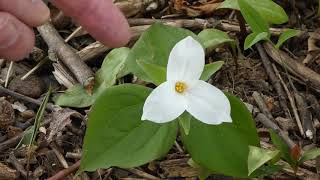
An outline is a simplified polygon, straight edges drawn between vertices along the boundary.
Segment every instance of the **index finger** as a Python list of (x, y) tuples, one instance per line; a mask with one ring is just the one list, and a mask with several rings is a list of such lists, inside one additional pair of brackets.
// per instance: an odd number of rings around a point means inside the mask
[(0, 10), (6, 12), (7, 12), (13, 15), (26, 24), (30, 26), (37, 26), (43, 23), (48, 20), (50, 16), (50, 12), (47, 6), (40, 0), (0, 0)]
[(130, 37), (129, 26), (125, 18), (122, 14), (118, 8), (113, 5), (111, 0), (53, 0), (52, 2), (59, 8), (67, 15), (71, 17), (76, 21), (83, 26), (83, 28), (89, 32), (93, 37), (102, 43), (110, 47), (117, 47), (125, 45), (129, 40)]

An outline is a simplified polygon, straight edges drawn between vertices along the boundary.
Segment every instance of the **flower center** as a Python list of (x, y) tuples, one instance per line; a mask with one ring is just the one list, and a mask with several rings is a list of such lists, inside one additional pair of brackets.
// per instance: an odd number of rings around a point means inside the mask
[(176, 92), (181, 93), (183, 93), (187, 87), (187, 85), (183, 82), (178, 82), (180, 81), (176, 82), (175, 87)]

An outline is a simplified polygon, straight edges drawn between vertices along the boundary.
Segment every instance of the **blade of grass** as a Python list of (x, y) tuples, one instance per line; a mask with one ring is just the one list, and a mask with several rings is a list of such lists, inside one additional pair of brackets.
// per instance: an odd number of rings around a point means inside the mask
[(34, 125), (32, 126), (34, 126), (33, 130), (28, 147), (27, 163), (27, 167), (26, 172), (27, 170), (27, 175), (26, 179), (28, 180), (29, 178), (30, 159), (31, 157), (31, 147), (35, 140), (40, 124), (40, 123), (43, 118), (46, 107), (52, 90), (50, 86), (49, 89), (39, 108), (36, 115)]

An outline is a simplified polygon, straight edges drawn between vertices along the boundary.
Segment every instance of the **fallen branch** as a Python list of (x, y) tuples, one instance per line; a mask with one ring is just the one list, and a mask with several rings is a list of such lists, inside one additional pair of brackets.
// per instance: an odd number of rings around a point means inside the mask
[[(164, 23), (165, 25), (184, 28), (193, 29), (197, 29), (216, 28), (225, 31), (240, 32), (240, 28), (238, 23), (229, 21), (223, 21), (212, 19), (198, 19), (200, 18), (192, 19), (160, 19), (138, 18), (129, 18), (128, 21), (131, 27), (132, 37), (131, 39), (133, 40), (142, 34), (141, 33), (145, 31), (149, 26), (157, 22)], [(94, 42), (96, 43), (91, 44), (79, 51), (77, 53), (84, 62), (88, 60), (98, 56), (107, 51), (111, 49), (111, 48), (105, 46), (99, 42)], [(286, 29), (274, 28), (270, 28), (271, 35), (277, 36), (284, 32)], [(247, 25), (247, 30), (249, 33), (250, 29)], [(88, 33), (84, 31), (83, 35)]]
[(80, 160), (78, 161), (74, 164), (68, 168), (62, 170), (58, 172), (58, 173), (51, 177), (46, 180), (59, 180), (63, 179), (69, 175), (77, 170), (80, 166)]
[(275, 131), (286, 143), (290, 148), (294, 148), (296, 145), (290, 138), (287, 134), (286, 132), (285, 132), (274, 122), (275, 120), (268, 108), (264, 100), (261, 95), (257, 92), (254, 92), (253, 95), (252, 95), (259, 108), (262, 113), (259, 113), (255, 118), (256, 120), (260, 122), (265, 126)]
[[(30, 103), (40, 106), (41, 102), (42, 101), (37, 100), (21, 94), (15, 92), (11, 90), (7, 89), (0, 85), (0, 93), (4, 93), (9, 95), (13, 97)], [(46, 107), (47, 110), (53, 111), (55, 108), (53, 104), (49, 103), (48, 103)]]
[(301, 63), (298, 62), (282, 51), (277, 49), (270, 43), (267, 42), (263, 44), (266, 51), (269, 56), (276, 62), (292, 73), (299, 76), (302, 80), (311, 82), (311, 84), (315, 86), (318, 89), (320, 89), (320, 75), (316, 72), (305, 66)]
[[(181, 27), (186, 28), (195, 29), (216, 28), (225, 31), (240, 32), (240, 27), (238, 23), (236, 22), (229, 21), (225, 20), (217, 20), (212, 18), (208, 19), (198, 19), (200, 18), (192, 19), (158, 19), (138, 18), (129, 18), (128, 21), (131, 26), (150, 25), (154, 23), (159, 22), (177, 27)], [(278, 36), (286, 30), (287, 29), (275, 28), (270, 28), (269, 30), (272, 35), (277, 36)], [(250, 26), (246, 26), (246, 28), (247, 32), (251, 32)]]
[(301, 93), (297, 92), (296, 91), (294, 95), (295, 97), (296, 103), (298, 107), (299, 115), (300, 113), (300, 119), (302, 120), (302, 124), (305, 136), (311, 139), (315, 138), (315, 129), (313, 125), (312, 117), (310, 112), (309, 109), (308, 105), (304, 97)]
[(15, 157), (13, 153), (10, 153), (9, 158), (8, 157), (7, 161), (12, 164), (15, 168), (16, 169), (20, 172), (20, 174), (24, 176), (25, 177), (27, 177), (27, 172), (24, 168), (22, 164), (20, 164), (20, 163), (16, 157)]
[(12, 138), (9, 139), (1, 143), (0, 144), (0, 152), (4, 152), (3, 151), (8, 149), (16, 145), (24, 135), (24, 133), (21, 133), (17, 135)]
[(289, 147), (291, 149), (297, 147), (297, 143), (296, 145), (285, 132), (276, 124), (271, 120), (265, 115), (261, 113), (259, 113), (255, 118), (256, 121), (261, 122), (264, 126), (273, 130), (280, 136)]
[(312, 109), (312, 111), (314, 115), (314, 117), (318, 119), (319, 121), (320, 119), (320, 105), (317, 99), (314, 95), (308, 94), (306, 98), (307, 98), (307, 102), (308, 102)]
[(139, 170), (135, 168), (126, 168), (128, 169), (124, 169), (130, 172), (146, 179), (153, 180), (160, 180), (160, 178), (154, 176), (143, 171)]
[(294, 116), (298, 127), (301, 135), (304, 137), (305, 137), (305, 135), (300, 118), (300, 116), (299, 116), (296, 104), (294, 100), (294, 98), (291, 92), (290, 92), (283, 79), (275, 65), (273, 63), (273, 66), (274, 70), (280, 81), (286, 93), (290, 103), (293, 113)]
[(79, 55), (78, 55), (67, 45), (54, 27), (50, 22), (47, 22), (47, 23), (37, 28), (39, 32), (48, 45), (50, 49), (57, 53), (57, 54), (61, 60), (70, 70), (76, 78), (81, 84), (86, 85), (90, 83), (93, 80), (94, 74), (90, 68), (80, 59)]
[(289, 109), (286, 102), (285, 92), (284, 91), (276, 76), (274, 71), (273, 70), (272, 65), (269, 59), (261, 45), (258, 43), (256, 46), (260, 55), (261, 59), (267, 74), (272, 84), (279, 96), (279, 102), (281, 107), (285, 114), (287, 118), (291, 119), (291, 117)]

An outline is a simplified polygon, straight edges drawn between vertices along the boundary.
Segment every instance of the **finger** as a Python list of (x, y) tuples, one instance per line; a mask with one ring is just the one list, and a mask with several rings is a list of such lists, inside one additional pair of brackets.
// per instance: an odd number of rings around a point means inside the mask
[(24, 58), (29, 52), (31, 52), (34, 45), (34, 34), (32, 30), (26, 25), (21, 22), (16, 18), (10, 14), (4, 12), (0, 12), (0, 58), (11, 60), (20, 60)]
[(26, 24), (34, 27), (39, 25), (43, 23), (48, 20), (50, 16), (50, 12), (48, 8), (42, 1), (43, 0), (0, 0), (0, 10), (6, 12), (8, 12), (16, 17)]
[(68, 15), (75, 19), (79, 23), (96, 39), (106, 45), (110, 47), (117, 47), (125, 45), (128, 41), (130, 37), (129, 26), (125, 18), (119, 10), (113, 5), (111, 0), (53, 0), (52, 2), (59, 8), (62, 10)]

